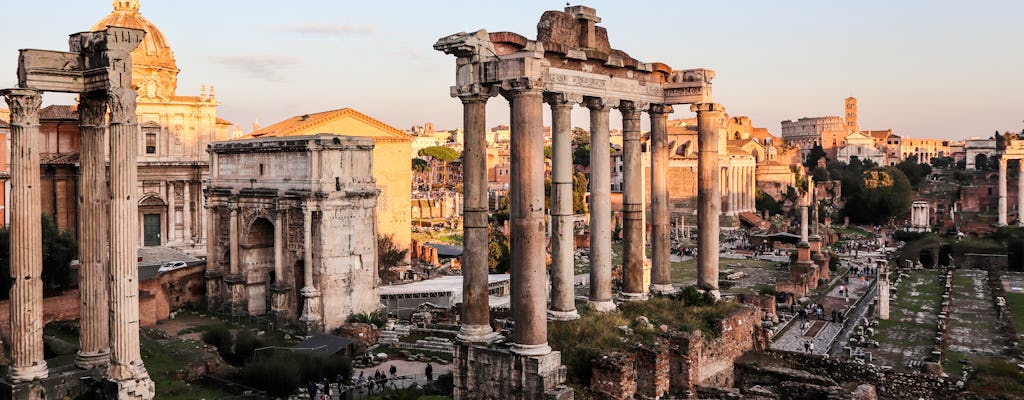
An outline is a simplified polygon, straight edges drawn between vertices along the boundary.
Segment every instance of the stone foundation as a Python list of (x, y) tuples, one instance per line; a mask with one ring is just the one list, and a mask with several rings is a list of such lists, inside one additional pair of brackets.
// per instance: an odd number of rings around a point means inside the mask
[(97, 384), (97, 377), (93, 375), (95, 370), (80, 369), (73, 366), (69, 366), (48, 370), (48, 377), (41, 380), (13, 384), (6, 379), (0, 381), (0, 400), (31, 400), (54, 399), (75, 399), (92, 393), (99, 399), (100, 389)]
[(561, 352), (554, 351), (545, 355), (533, 356), (521, 356), (504, 349), (480, 347), (460, 343), (455, 346), (454, 369), (454, 399), (459, 400), (488, 400), (492, 399), (515, 400), (571, 400), (575, 398), (572, 389), (564, 385), (566, 377), (566, 368), (561, 365)]

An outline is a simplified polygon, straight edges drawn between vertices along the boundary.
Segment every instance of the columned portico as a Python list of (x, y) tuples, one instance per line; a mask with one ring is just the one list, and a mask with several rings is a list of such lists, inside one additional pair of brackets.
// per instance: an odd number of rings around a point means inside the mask
[(721, 212), (721, 197), (719, 193), (719, 165), (718, 151), (721, 127), (725, 109), (718, 103), (702, 103), (691, 106), (691, 111), (697, 112), (698, 132), (698, 288), (707, 291), (717, 298), (720, 296), (718, 282), (719, 256), (719, 216)]
[(665, 294), (675, 292), (671, 278), (669, 224), (669, 215), (667, 181), (668, 157), (668, 146), (667, 123), (668, 115), (672, 113), (673, 109), (671, 105), (652, 104), (649, 110), (651, 125), (650, 141), (651, 161), (651, 216), (652, 231), (651, 235), (652, 251), (651, 292)]
[(606, 312), (614, 310), (615, 306), (612, 300), (611, 229), (611, 203), (610, 199), (611, 183), (609, 124), (609, 116), (612, 106), (603, 98), (585, 98), (585, 105), (590, 111), (590, 137), (591, 141), (590, 156), (591, 165), (590, 182), (590, 288), (589, 305), (597, 311)]
[(642, 111), (641, 105), (631, 101), (622, 101), (619, 109), (622, 114), (623, 137), (623, 282), (622, 299), (629, 301), (646, 299), (644, 283), (644, 262), (645, 256), (643, 216), (644, 211), (642, 177), (640, 157), (640, 119)]
[(574, 242), (573, 175), (571, 124), (571, 112), (574, 105), (562, 94), (546, 94), (545, 101), (550, 105), (552, 113), (552, 136), (551, 205), (550, 209), (552, 230), (551, 243), (551, 302), (548, 314), (552, 320), (570, 320), (580, 318), (575, 306), (574, 279), (574, 258), (575, 246)]
[(490, 326), (490, 315), (488, 285), (488, 220), (486, 164), (486, 103), (491, 94), (485, 89), (478, 86), (459, 96), (463, 104), (464, 120), (463, 182), (464, 216), (463, 222), (464, 250), (462, 267), (463, 279), (463, 323), (460, 328), (458, 339), (465, 342), (480, 343), (494, 342), (496, 335)]

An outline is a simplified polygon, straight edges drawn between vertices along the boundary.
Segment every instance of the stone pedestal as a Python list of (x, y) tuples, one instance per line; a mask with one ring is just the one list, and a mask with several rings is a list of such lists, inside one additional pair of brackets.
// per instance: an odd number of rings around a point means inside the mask
[(324, 329), (323, 321), (321, 317), (320, 304), (320, 294), (318, 290), (312, 286), (308, 286), (303, 288), (300, 292), (303, 298), (303, 311), (299, 321), (300, 331), (305, 335), (311, 335), (319, 333), (323, 333)]
[(455, 345), (455, 355), (453, 363), (454, 387), (454, 399), (459, 400), (489, 400), (493, 399), (514, 400), (570, 400), (575, 398), (572, 389), (564, 385), (566, 377), (566, 369), (561, 363), (560, 352), (553, 351), (544, 355), (532, 356), (519, 355), (504, 349), (476, 346), (460, 343)]
[(232, 316), (245, 316), (248, 312), (245, 294), (246, 279), (243, 274), (237, 273), (224, 276), (223, 280), (225, 287), (227, 297), (224, 305), (224, 309), (226, 313)]
[(270, 316), (280, 327), (292, 321), (288, 305), (292, 291), (292, 287), (286, 283), (280, 281), (270, 285), (271, 297), (271, 305)]
[(206, 285), (206, 305), (208, 311), (221, 312), (223, 304), (221, 300), (223, 298), (222, 287), (223, 276), (220, 271), (207, 269), (204, 273), (204, 278)]

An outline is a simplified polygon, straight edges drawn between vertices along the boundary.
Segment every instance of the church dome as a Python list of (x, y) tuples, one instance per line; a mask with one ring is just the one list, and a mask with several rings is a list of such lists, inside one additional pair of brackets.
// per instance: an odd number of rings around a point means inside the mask
[(166, 38), (158, 28), (139, 13), (140, 4), (139, 0), (115, 0), (113, 3), (114, 11), (92, 26), (91, 31), (103, 30), (110, 26), (117, 26), (144, 30), (146, 34), (139, 47), (131, 53), (132, 59), (133, 89), (137, 91), (141, 100), (170, 101), (175, 95), (177, 80), (178, 69), (170, 46)]

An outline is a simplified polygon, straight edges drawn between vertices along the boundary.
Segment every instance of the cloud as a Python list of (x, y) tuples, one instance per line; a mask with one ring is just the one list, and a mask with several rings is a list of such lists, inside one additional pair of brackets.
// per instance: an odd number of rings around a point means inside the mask
[(344, 23), (333, 24), (315, 23), (303, 23), (305, 24), (287, 25), (283, 25), (272, 27), (271, 31), (312, 35), (326, 35), (330, 36), (341, 35), (364, 35), (373, 33), (375, 29), (371, 26), (363, 26)]
[(293, 57), (276, 55), (269, 55), (252, 54), (248, 55), (228, 55), (210, 56), (209, 59), (214, 62), (242, 71), (249, 74), (254, 77), (272, 81), (278, 81), (283, 79), (282, 71), (290, 67), (302, 63), (301, 59)]

